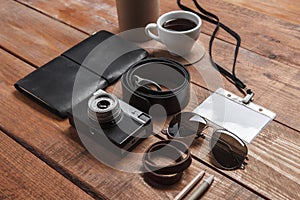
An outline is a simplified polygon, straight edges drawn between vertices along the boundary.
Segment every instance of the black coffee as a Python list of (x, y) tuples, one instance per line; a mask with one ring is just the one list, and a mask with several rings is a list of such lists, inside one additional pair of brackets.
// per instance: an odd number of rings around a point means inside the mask
[(193, 21), (188, 19), (182, 18), (175, 18), (177, 19), (172, 19), (167, 21), (163, 23), (162, 27), (169, 30), (178, 31), (186, 31), (194, 28), (198, 25)]

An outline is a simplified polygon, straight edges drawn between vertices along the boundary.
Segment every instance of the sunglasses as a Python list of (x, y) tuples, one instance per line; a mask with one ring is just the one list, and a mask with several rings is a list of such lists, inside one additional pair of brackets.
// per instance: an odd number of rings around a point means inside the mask
[(245, 160), (248, 160), (247, 156), (248, 150), (246, 144), (239, 138), (234, 134), (225, 129), (220, 127), (197, 114), (189, 112), (183, 112), (174, 116), (170, 122), (168, 127), (165, 133), (171, 139), (181, 139), (191, 137), (198, 138), (200, 137), (205, 139), (208, 135), (204, 135), (203, 132), (208, 126), (214, 130), (210, 139), (210, 151), (217, 167), (228, 170), (239, 169), (244, 169), (245, 165), (246, 165)]

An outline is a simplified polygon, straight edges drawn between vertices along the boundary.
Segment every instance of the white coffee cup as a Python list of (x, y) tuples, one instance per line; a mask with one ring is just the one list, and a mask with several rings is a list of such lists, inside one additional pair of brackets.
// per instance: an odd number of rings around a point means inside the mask
[[(176, 55), (183, 56), (190, 54), (191, 50), (198, 38), (200, 33), (200, 29), (202, 24), (201, 18), (197, 15), (191, 12), (187, 11), (171, 11), (160, 16), (156, 23), (151, 23), (146, 26), (145, 31), (147, 35), (153, 39), (158, 41), (165, 45), (169, 52)], [(186, 19), (194, 22), (196, 25), (190, 29), (182, 31), (172, 30), (163, 27), (164, 23), (171, 20), (175, 20), (176, 19)], [(155, 29), (158, 35), (155, 34), (151, 31)]]

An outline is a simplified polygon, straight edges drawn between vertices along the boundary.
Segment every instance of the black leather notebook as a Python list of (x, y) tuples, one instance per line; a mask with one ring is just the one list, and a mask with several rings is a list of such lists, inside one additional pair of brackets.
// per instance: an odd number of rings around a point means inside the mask
[(60, 56), (54, 59), (18, 81), (15, 85), (16, 89), (23, 93), (33, 100), (44, 106), (54, 113), (63, 118), (67, 117), (67, 113), (71, 108), (75, 104), (91, 95), (94, 91), (100, 88), (103, 89), (117, 80), (132, 64), (148, 56), (147, 52), (136, 45), (113, 34), (106, 31), (100, 31), (86, 39), (65, 52)]

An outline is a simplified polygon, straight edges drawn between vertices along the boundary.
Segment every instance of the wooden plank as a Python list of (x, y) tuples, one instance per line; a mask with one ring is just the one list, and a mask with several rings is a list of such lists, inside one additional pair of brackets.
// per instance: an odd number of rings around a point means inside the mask
[(289, 0), (263, 0), (265, 1), (255, 0), (250, 1), (244, 0), (224, 0), (226, 1), (232, 4), (233, 4), (251, 9), (271, 16), (277, 18), (296, 24), (300, 24), (299, 14), (300, 12), (300, 3), (299, 1)]
[(0, 3), (0, 14), (2, 17), (0, 24), (1, 28), (0, 33), (0, 41), (1, 47), (5, 48), (21, 57), (23, 59), (38, 66), (44, 64), (53, 58), (59, 55), (66, 50), (87, 37), (87, 35), (75, 30), (72, 28), (49, 18), (22, 5), (16, 2), (8, 0), (2, 0)]
[[(60, 121), (47, 111), (22, 95), (13, 88), (12, 83), (34, 69), (7, 53), (1, 50), (0, 57), (4, 64), (0, 71), (0, 104), (2, 105), (0, 111), (0, 126), (14, 139), (33, 150), (42, 159), (53, 168), (64, 174), (64, 176), (71, 177), (73, 181), (80, 182), (83, 188), (94, 194), (112, 199), (142, 199), (150, 199), (155, 196), (158, 199), (173, 199), (185, 185), (202, 169), (207, 171), (207, 175), (212, 174), (216, 175), (216, 179), (213, 186), (205, 196), (207, 199), (216, 198), (222, 198), (225, 194), (229, 198), (241, 198), (258, 199), (257, 195), (236, 183), (198, 162), (194, 161), (192, 166), (186, 172), (183, 178), (179, 183), (164, 189), (153, 188), (146, 184), (140, 174), (122, 172), (107, 166), (98, 161), (89, 154), (82, 145), (75, 131), (70, 126), (67, 120)], [(143, 142), (137, 149), (138, 152), (143, 152), (147, 146), (158, 139), (152, 136)], [(228, 188), (233, 188), (229, 191), (228, 192)], [(18, 126), (14, 125), (18, 122)]]
[[(293, 23), (270, 16), (250, 9), (229, 3), (225, 1), (213, 0), (199, 2), (204, 8), (218, 15), (221, 21), (241, 35), (243, 47), (262, 55), (297, 68), (299, 69), (300, 60), (299, 49), (300, 43), (299, 36), (299, 23)], [(49, 2), (37, 0), (33, 1), (29, 0), (17, 0), (38, 10), (81, 29), (89, 33), (93, 32), (100, 29), (118, 30), (106, 25), (113, 24), (112, 26), (117, 24), (117, 17), (114, 1), (102, 0), (98, 1), (92, 0), (83, 1), (61, 0), (57, 4), (49, 6)], [(161, 0), (161, 13), (173, 10), (179, 10), (175, 1)], [(214, 26), (207, 24), (205, 21), (201, 30), (205, 33), (211, 35)], [(224, 40), (234, 42), (230, 36), (221, 31), (218, 37)], [(182, 0), (183, 3), (193, 8), (192, 0)], [(286, 16), (290, 15), (289, 10), (281, 10)], [(105, 24), (101, 24), (99, 18), (105, 18)], [(87, 23), (81, 23), (82, 20)], [(90, 16), (92, 12), (94, 15)]]
[(2, 132), (0, 130), (0, 199), (72, 199), (94, 199), (56, 171), (40, 160), (25, 149)]
[(49, 2), (45, 1), (27, 1), (29, 0), (22, 1), (16, 0), (19, 2), (26, 5), (31, 7), (67, 24), (71, 26), (76, 27), (83, 31), (87, 32), (91, 34), (102, 29), (104, 29), (113, 32), (118, 32), (117, 19), (117, 14), (115, 1), (99, 0), (76, 1), (68, 0), (57, 0), (56, 3), (49, 6)]

